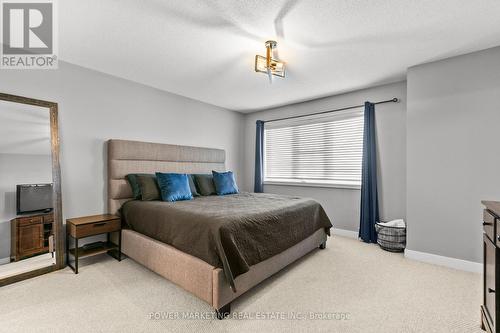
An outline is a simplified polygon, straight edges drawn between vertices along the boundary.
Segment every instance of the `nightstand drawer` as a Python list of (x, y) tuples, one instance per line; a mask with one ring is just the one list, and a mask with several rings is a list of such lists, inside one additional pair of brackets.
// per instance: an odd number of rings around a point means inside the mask
[(36, 224), (41, 224), (42, 222), (42, 216), (32, 216), (34, 217), (30, 217), (20, 218), (18, 219), (19, 223), (19, 226), (24, 226)]
[[(100, 234), (105, 233), (116, 231), (120, 230), (121, 226), (120, 219), (105, 221), (101, 222), (91, 223), (75, 226), (72, 226), (72, 236), (79, 238)], [(73, 232), (73, 227), (74, 229), (74, 235)]]

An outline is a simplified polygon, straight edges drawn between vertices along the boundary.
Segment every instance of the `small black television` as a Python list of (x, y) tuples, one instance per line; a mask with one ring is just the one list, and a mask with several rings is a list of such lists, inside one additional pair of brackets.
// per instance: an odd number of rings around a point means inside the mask
[(53, 188), (52, 184), (23, 184), (17, 185), (16, 192), (16, 198), (17, 214), (23, 214), (46, 211), (47, 213), (53, 209)]

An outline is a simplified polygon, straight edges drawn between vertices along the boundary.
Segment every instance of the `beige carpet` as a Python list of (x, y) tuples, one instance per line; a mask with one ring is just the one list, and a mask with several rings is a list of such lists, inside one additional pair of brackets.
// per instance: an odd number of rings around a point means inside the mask
[[(233, 303), (233, 313), (246, 318), (240, 319), (231, 318), (221, 321), (214, 319), (171, 319), (176, 315), (209, 315), (213, 312), (207, 304), (129, 259), (119, 262), (105, 255), (88, 259), (82, 263), (80, 273), (75, 275), (68, 269), (0, 288), (0, 332), (260, 332), (399, 332), (481, 332), (479, 325), (481, 294), (481, 276), (404, 259), (402, 255), (382, 251), (375, 245), (367, 245), (354, 240), (336, 236), (329, 240), (327, 250), (315, 251), (262, 284)], [(305, 319), (311, 312), (334, 317), (330, 319), (317, 320)], [(288, 317), (295, 315), (296, 319), (261, 319), (274, 316)], [(150, 320), (151, 312), (164, 318)]]

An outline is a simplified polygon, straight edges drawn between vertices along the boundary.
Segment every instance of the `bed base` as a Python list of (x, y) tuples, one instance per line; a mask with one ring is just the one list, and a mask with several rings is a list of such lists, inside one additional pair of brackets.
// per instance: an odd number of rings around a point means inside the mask
[(266, 260), (250, 267), (249, 271), (239, 276), (234, 280), (237, 292), (233, 292), (226, 280), (222, 269), (212, 266), (198, 258), (185, 253), (169, 245), (128, 229), (123, 229), (122, 234), (122, 252), (132, 259), (181, 287), (211, 305), (216, 311), (217, 318), (222, 319), (230, 314), (230, 303), (242, 294), (298, 259), (317, 248), (325, 248), (327, 236), (322, 228), (296, 245)]

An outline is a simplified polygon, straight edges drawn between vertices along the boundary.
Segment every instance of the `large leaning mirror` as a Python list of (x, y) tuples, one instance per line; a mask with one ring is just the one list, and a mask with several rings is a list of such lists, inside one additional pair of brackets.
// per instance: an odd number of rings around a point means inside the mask
[(64, 267), (60, 180), (58, 121), (58, 111), (56, 103), (0, 93), (0, 131), (1, 135), (0, 146), (0, 286), (43, 274)]

